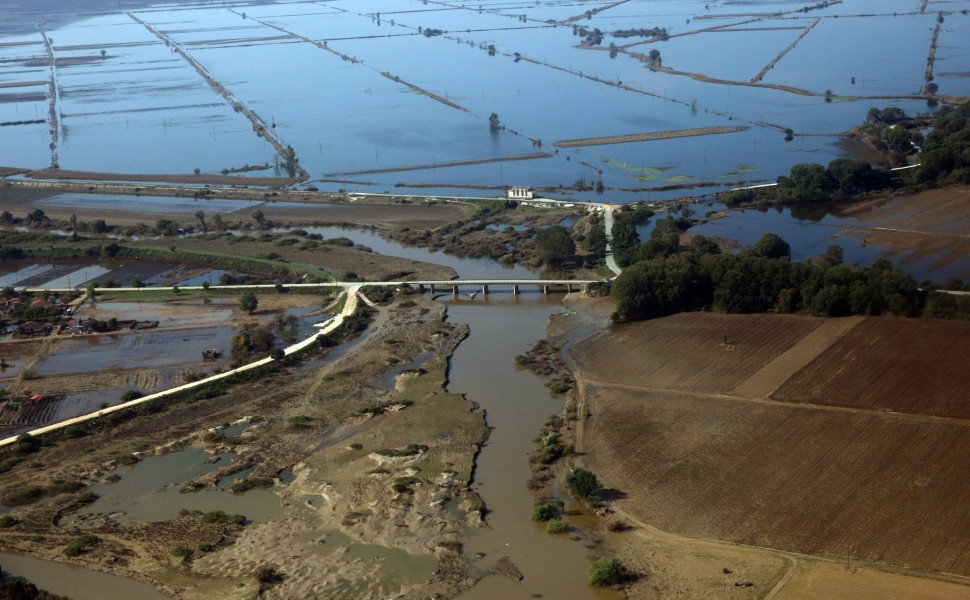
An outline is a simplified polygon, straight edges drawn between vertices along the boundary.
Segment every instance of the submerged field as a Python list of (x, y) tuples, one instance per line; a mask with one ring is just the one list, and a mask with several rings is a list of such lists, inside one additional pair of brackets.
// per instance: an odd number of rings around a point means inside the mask
[[(970, 559), (964, 550), (970, 536), (959, 508), (970, 489), (963, 475), (970, 433), (961, 404), (970, 381), (964, 368), (962, 342), (970, 327), (961, 323), (885, 318), (826, 320), (781, 316), (681, 315), (623, 326), (578, 345), (575, 352), (592, 413), (585, 435), (586, 461), (621, 493), (615, 505), (638, 521), (693, 538), (720, 540), (810, 555), (904, 568), (908, 574), (939, 573), (970, 576)], [(821, 588), (834, 590), (849, 583), (813, 574)], [(970, 590), (958, 587), (930, 597), (966, 597)], [(812, 590), (804, 576), (793, 589)]]
[[(398, 183), (433, 193), (459, 188), (525, 184), (563, 194), (595, 197), (592, 187), (600, 178), (621, 203), (675, 182), (681, 190), (702, 182), (708, 192), (749, 181), (772, 180), (800, 161), (826, 162), (843, 154), (838, 135), (863, 121), (871, 106), (897, 105), (911, 114), (928, 110), (923, 85), (936, 66), (941, 95), (968, 95), (967, 54), (958, 52), (969, 18), (945, 2), (849, 0), (828, 4), (759, 3), (755, 9), (734, 4), (644, 1), (512, 4), (486, 1), (473, 8), (450, 2), (427, 4), (411, 0), (318, 3), (299, 0), (268, 4), (207, 2), (149, 8), (131, 5), (128, 12), (55, 19), (42, 31), (27, 17), (0, 39), (0, 120), (6, 151), (0, 150), (0, 166), (33, 169), (58, 167), (82, 178), (85, 172), (206, 182), (228, 175), (241, 184), (279, 182), (296, 175), (323, 189), (391, 190)], [(887, 62), (878, 50), (859, 52), (852, 40), (893, 37), (899, 57)], [(556, 140), (595, 140), (596, 145), (542, 152)], [(292, 146), (299, 162), (287, 164), (285, 146)], [(652, 192), (656, 198), (677, 196), (678, 190)], [(935, 39), (936, 63), (928, 60)], [(694, 137), (671, 137), (689, 129)], [(743, 163), (747, 176), (733, 176)]]

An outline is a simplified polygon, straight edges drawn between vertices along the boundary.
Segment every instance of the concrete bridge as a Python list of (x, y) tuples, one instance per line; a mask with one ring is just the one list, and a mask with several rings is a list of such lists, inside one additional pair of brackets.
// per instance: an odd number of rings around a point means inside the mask
[[(296, 290), (303, 289), (340, 288), (344, 290), (351, 290), (366, 286), (382, 286), (395, 287), (408, 286), (417, 287), (420, 292), (450, 292), (456, 294), (463, 288), (478, 288), (484, 295), (489, 293), (495, 287), (510, 288), (514, 294), (520, 293), (522, 288), (534, 288), (546, 293), (557, 291), (573, 292), (586, 290), (590, 284), (599, 283), (601, 280), (533, 279), (459, 279), (447, 280), (426, 280), (404, 281), (330, 282), (282, 284), (282, 288)], [(278, 288), (278, 284), (239, 284), (231, 285), (189, 286), (122, 288), (97, 288), (102, 291), (117, 292), (131, 292), (172, 289), (176, 287), (181, 291), (206, 290), (212, 291), (239, 290), (274, 290)], [(82, 287), (60, 288), (28, 287), (25, 291), (37, 293), (52, 292), (65, 293), (83, 291)]]

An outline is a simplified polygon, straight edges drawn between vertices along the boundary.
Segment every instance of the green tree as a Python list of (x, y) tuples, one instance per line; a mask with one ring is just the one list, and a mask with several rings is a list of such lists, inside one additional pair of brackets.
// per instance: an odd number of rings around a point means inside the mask
[(261, 227), (265, 221), (265, 217), (263, 213), (260, 209), (255, 209), (251, 214), (251, 218), (257, 222)]
[(537, 251), (543, 263), (550, 266), (557, 267), (571, 259), (575, 253), (575, 243), (567, 229), (557, 225), (546, 228), (539, 232), (536, 238)]
[(601, 587), (606, 587), (622, 583), (628, 575), (628, 572), (620, 559), (615, 557), (609, 558), (604, 557), (596, 561), (590, 566), (587, 576), (587, 581), (590, 586)]
[(648, 55), (649, 58), (652, 63), (658, 66), (662, 64), (661, 54), (658, 49), (654, 48), (655, 49), (651, 49)]
[(779, 236), (773, 233), (766, 233), (752, 246), (745, 251), (747, 255), (771, 259), (778, 258), (790, 258), (791, 254), (791, 250), (790, 245)]
[(248, 290), (240, 298), (240, 308), (251, 314), (258, 308), (258, 298), (255, 292)]
[(566, 476), (566, 485), (572, 495), (579, 499), (584, 499), (595, 498), (602, 488), (595, 474), (588, 470), (581, 468), (575, 468)]
[(493, 112), (489, 117), (489, 124), (491, 129), (499, 129), (501, 125), (500, 120), (498, 114)]

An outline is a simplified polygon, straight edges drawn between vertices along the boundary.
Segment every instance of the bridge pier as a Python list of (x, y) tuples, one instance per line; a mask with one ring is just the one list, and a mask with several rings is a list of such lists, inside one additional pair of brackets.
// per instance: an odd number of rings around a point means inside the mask
[(512, 286), (513, 291), (513, 295), (519, 295), (520, 292), (519, 287), (517, 284)]
[(418, 287), (418, 291), (421, 295), (422, 294), (426, 291), (425, 286), (424, 284), (419, 284)]
[(435, 287), (434, 283), (430, 284), (430, 292), (433, 296), (434, 295), (436, 291)]
[(459, 293), (459, 287), (458, 285), (454, 285), (452, 289), (452, 292), (454, 296), (457, 296)]
[(549, 294), (548, 293), (548, 286), (547, 284), (543, 284), (542, 287), (542, 293), (545, 295)]
[(488, 285), (483, 285), (482, 292), (483, 295), (488, 295), (489, 293), (489, 289)]

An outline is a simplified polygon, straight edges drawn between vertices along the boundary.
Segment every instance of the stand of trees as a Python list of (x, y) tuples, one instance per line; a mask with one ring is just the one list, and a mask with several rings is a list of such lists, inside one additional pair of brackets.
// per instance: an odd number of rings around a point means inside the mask
[(738, 254), (721, 254), (714, 243), (700, 236), (694, 237), (688, 251), (673, 253), (663, 252), (627, 267), (613, 284), (617, 320), (632, 320), (656, 317), (683, 311), (710, 310), (732, 313), (776, 312), (781, 313), (806, 313), (828, 316), (895, 314), (915, 317), (921, 313), (925, 300), (912, 277), (898, 270), (885, 260), (878, 260), (870, 269), (841, 265), (842, 256), (839, 247), (831, 248), (813, 262), (791, 262), (789, 245), (775, 234), (766, 234), (758, 243)]
[(932, 123), (933, 130), (926, 136), (919, 157), (922, 165), (914, 170), (913, 176), (916, 183), (941, 185), (970, 184), (970, 105), (965, 104), (958, 107), (943, 106)]
[(777, 181), (777, 187), (740, 190), (726, 194), (722, 199), (729, 205), (759, 204), (764, 205), (783, 205), (810, 202), (821, 202), (846, 200), (857, 195), (879, 190), (888, 190), (899, 185), (888, 170), (873, 168), (868, 162), (850, 159), (837, 159), (830, 162), (827, 167), (818, 164), (806, 163), (793, 165), (788, 176), (780, 176)]

